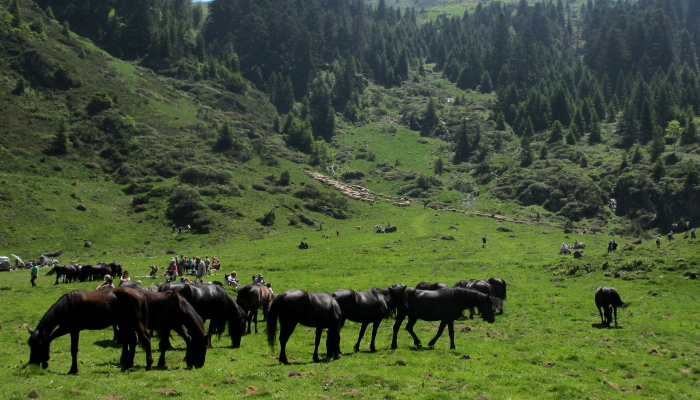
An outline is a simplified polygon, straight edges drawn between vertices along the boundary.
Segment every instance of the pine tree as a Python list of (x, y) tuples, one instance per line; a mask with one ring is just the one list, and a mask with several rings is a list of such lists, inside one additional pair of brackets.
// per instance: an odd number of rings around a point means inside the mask
[(421, 136), (430, 136), (437, 127), (439, 123), (439, 119), (438, 115), (436, 99), (434, 97), (430, 97), (422, 120), (421, 127)]
[(228, 122), (224, 122), (222, 126), (218, 130), (218, 137), (213, 148), (217, 151), (224, 152), (231, 149), (234, 144), (234, 135), (232, 130)]

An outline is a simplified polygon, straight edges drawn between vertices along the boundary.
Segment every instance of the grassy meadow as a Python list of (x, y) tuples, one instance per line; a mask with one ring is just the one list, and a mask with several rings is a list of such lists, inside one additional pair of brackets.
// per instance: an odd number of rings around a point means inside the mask
[[(697, 398), (700, 371), (697, 335), (700, 321), (697, 305), (698, 281), (686, 278), (685, 271), (697, 271), (700, 244), (678, 235), (676, 244), (663, 243), (659, 250), (652, 240), (633, 245), (634, 238), (616, 238), (621, 245), (615, 253), (606, 254), (607, 235), (564, 234), (559, 227), (498, 221), (493, 219), (427, 209), (417, 203), (405, 208), (379, 204), (361, 208), (362, 214), (351, 220), (324, 223), (323, 230), (277, 225), (259, 239), (240, 234), (212, 244), (201, 235), (174, 235), (167, 230), (130, 232), (131, 242), (150, 240), (152, 248), (169, 248), (186, 255), (219, 256), (224, 269), (210, 279), (223, 281), (223, 273), (235, 269), (244, 283), (261, 271), (277, 293), (293, 288), (327, 292), (346, 287), (361, 290), (401, 283), (413, 286), (420, 281), (444, 281), (451, 285), (459, 279), (501, 277), (507, 281), (509, 291), (504, 313), (492, 325), (478, 319), (456, 321), (456, 350), (450, 350), (446, 331), (433, 349), (415, 349), (409, 334), (402, 329), (399, 334), (399, 350), (389, 350), (392, 321), (386, 321), (378, 332), (376, 353), (368, 353), (369, 337), (364, 338), (360, 353), (346, 354), (337, 361), (311, 363), (314, 330), (299, 326), (287, 344), (291, 366), (280, 365), (266, 343), (263, 326), (260, 333), (243, 337), (241, 349), (227, 348), (228, 338), (215, 339), (203, 369), (185, 369), (181, 339), (174, 340), (177, 349), (168, 353), (169, 370), (145, 371), (143, 352), (138, 349), (135, 369), (122, 373), (118, 365), (120, 349), (111, 343), (111, 330), (82, 332), (77, 376), (66, 375), (70, 365), (69, 337), (54, 340), (49, 368), (25, 367), (29, 355), (27, 327), (34, 328), (44, 313), (63, 294), (74, 289), (93, 290), (97, 282), (54, 285), (44, 268), (36, 289), (29, 286), (29, 270), (3, 272), (0, 290), (4, 306), (0, 315), (0, 353), (5, 365), (0, 376), (4, 398), (17, 399), (32, 394), (51, 399), (216, 398), (260, 397), (265, 398), (489, 398), (493, 399), (594, 398), (653, 398), (680, 399)], [(81, 262), (120, 261), (146, 284), (162, 282), (146, 278), (149, 264), (166, 265), (170, 255), (124, 250), (116, 252), (74, 248), (69, 255)], [(632, 306), (618, 313), (619, 329), (603, 329), (592, 297), (596, 286), (613, 285)], [(586, 256), (579, 260), (557, 254), (560, 244), (576, 240), (587, 243)], [(341, 350), (351, 352), (360, 325), (348, 321), (341, 333)], [(425, 344), (435, 334), (439, 323), (419, 321), (414, 329)], [(373, 234), (372, 225), (389, 223), (400, 228), (392, 234)], [(307, 251), (295, 248), (303, 237), (311, 245)], [(481, 236), (487, 234), (487, 245), (482, 247)]]

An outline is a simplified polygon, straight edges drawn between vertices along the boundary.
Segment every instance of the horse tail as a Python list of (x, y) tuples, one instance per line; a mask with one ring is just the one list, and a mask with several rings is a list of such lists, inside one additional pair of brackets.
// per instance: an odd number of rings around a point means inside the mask
[(623, 308), (623, 309), (627, 307), (632, 304), (629, 302), (623, 302), (618, 292), (614, 290), (613, 290), (611, 294), (610, 295), (610, 304), (615, 307)]
[(267, 316), (267, 334), (268, 344), (272, 350), (274, 350), (277, 333), (277, 324), (281, 306), (285, 296), (284, 292), (281, 294), (276, 296), (272, 302), (269, 308)]

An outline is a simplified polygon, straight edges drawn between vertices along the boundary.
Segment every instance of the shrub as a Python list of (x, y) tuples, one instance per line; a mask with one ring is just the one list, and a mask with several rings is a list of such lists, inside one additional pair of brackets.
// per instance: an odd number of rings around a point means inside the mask
[(180, 171), (178, 178), (181, 182), (199, 186), (204, 186), (212, 184), (229, 185), (231, 180), (231, 175), (228, 171), (218, 170), (208, 166), (200, 165), (195, 165), (193, 166), (187, 167)]
[(197, 212), (206, 208), (204, 204), (201, 202), (199, 193), (194, 189), (188, 186), (179, 186), (174, 189), (168, 201), (168, 207), (166, 212), (166, 216), (177, 224), (180, 225), (184, 225), (191, 224), (195, 219), (201, 217)]
[(99, 91), (94, 93), (91, 99), (86, 107), (86, 111), (91, 115), (94, 115), (100, 112), (108, 109), (112, 107), (113, 103), (112, 99), (105, 91)]

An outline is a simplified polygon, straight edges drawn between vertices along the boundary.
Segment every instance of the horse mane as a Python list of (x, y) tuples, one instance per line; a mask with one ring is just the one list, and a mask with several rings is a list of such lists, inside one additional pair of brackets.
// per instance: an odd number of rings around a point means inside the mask
[(74, 304), (81, 302), (85, 300), (85, 292), (81, 290), (75, 290), (65, 294), (49, 308), (40, 321), (37, 327), (37, 331), (41, 328), (45, 329), (48, 336), (57, 325), (56, 320), (61, 318)]
[(183, 324), (191, 335), (193, 331), (200, 333), (202, 337), (206, 336), (206, 332), (202, 318), (198, 314), (187, 300), (181, 295), (177, 292), (174, 291), (170, 292), (166, 292), (171, 296), (175, 297), (179, 308), (183, 313), (192, 319), (183, 319)]

